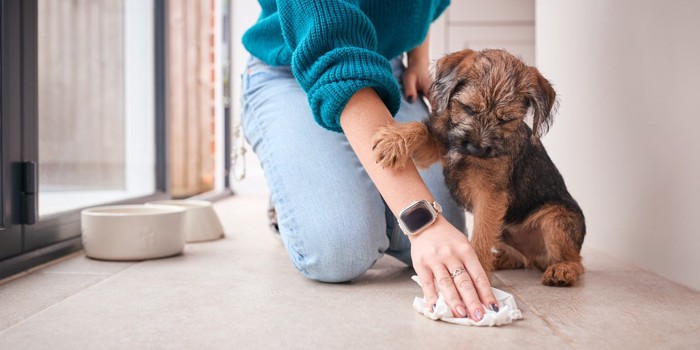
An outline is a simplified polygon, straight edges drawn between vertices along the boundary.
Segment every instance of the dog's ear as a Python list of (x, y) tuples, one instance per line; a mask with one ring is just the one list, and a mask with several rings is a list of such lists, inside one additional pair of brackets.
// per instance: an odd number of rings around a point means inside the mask
[(533, 143), (539, 142), (539, 138), (546, 134), (552, 124), (554, 115), (556, 110), (556, 93), (547, 79), (542, 76), (536, 68), (530, 66), (530, 83), (528, 87), (528, 97), (530, 106), (534, 109), (533, 118), (532, 138)]
[(466, 81), (466, 77), (462, 74), (465, 70), (460, 68), (470, 65), (465, 61), (474, 56), (475, 52), (471, 50), (467, 49), (444, 56), (437, 61), (434, 67), (434, 78), (429, 93), (429, 99), (434, 114), (439, 114), (446, 110), (449, 104), (450, 99), (454, 94), (457, 87), (463, 85)]

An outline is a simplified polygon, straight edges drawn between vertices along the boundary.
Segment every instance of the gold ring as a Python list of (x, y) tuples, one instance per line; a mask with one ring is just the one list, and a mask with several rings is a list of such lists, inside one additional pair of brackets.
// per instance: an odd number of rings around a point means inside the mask
[(465, 272), (466, 272), (466, 270), (462, 268), (459, 268), (450, 274), (450, 275), (452, 279), (453, 279), (459, 275)]

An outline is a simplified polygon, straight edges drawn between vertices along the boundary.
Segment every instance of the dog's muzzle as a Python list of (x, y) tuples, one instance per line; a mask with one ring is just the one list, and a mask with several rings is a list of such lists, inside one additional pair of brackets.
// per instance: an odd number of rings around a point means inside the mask
[(463, 147), (463, 153), (467, 154), (468, 155), (472, 155), (478, 157), (484, 157), (488, 156), (491, 152), (492, 148), (487, 146), (483, 147), (469, 142), (470, 143), (466, 143)]

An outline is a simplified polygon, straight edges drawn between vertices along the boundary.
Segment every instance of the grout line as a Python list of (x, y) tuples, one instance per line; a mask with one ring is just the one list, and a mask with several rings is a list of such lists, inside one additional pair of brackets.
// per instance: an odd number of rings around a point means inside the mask
[[(86, 272), (77, 272), (57, 271), (42, 271), (43, 274), (47, 274), (68, 275), (76, 275), (97, 276), (109, 276), (115, 274), (113, 273), (106, 273)], [(116, 272), (115, 273), (122, 271), (120, 270)]]
[(54, 260), (49, 261), (43, 264), (33, 267), (29, 269), (8, 277), (4, 279), (0, 280), (0, 286), (15, 280), (22, 277), (29, 275), (38, 271), (58, 264), (76, 256), (83, 254), (83, 250), (80, 250), (67, 255), (66, 255)]
[(539, 317), (554, 333), (554, 334), (558, 336), (574, 349), (578, 349), (578, 348), (572, 339), (561, 331), (558, 326), (551, 321), (541, 312), (533, 305), (525, 301), (521, 295), (517, 293), (513, 293), (516, 295), (531, 309), (533, 313)]
[(139, 264), (140, 263), (135, 263), (126, 268), (113, 274), (104, 276), (106, 277), (88, 285), (72, 294), (41, 310), (6, 328), (0, 332), (0, 337), (8, 331), (34, 318), (44, 312), (55, 307), (76, 296), (82, 292), (93, 287), (110, 279)]

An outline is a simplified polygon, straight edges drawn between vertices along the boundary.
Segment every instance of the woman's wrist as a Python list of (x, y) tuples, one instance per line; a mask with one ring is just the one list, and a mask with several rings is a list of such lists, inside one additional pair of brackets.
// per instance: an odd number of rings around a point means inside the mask
[(407, 54), (407, 66), (411, 67), (412, 66), (429, 66), (429, 34), (428, 34), (421, 45), (411, 50)]
[(430, 226), (426, 228), (421, 232), (417, 234), (409, 236), (408, 237), (412, 244), (417, 243), (423, 238), (431, 236), (434, 232), (448, 230), (453, 227), (451, 223), (441, 214), (439, 214), (434, 222)]

